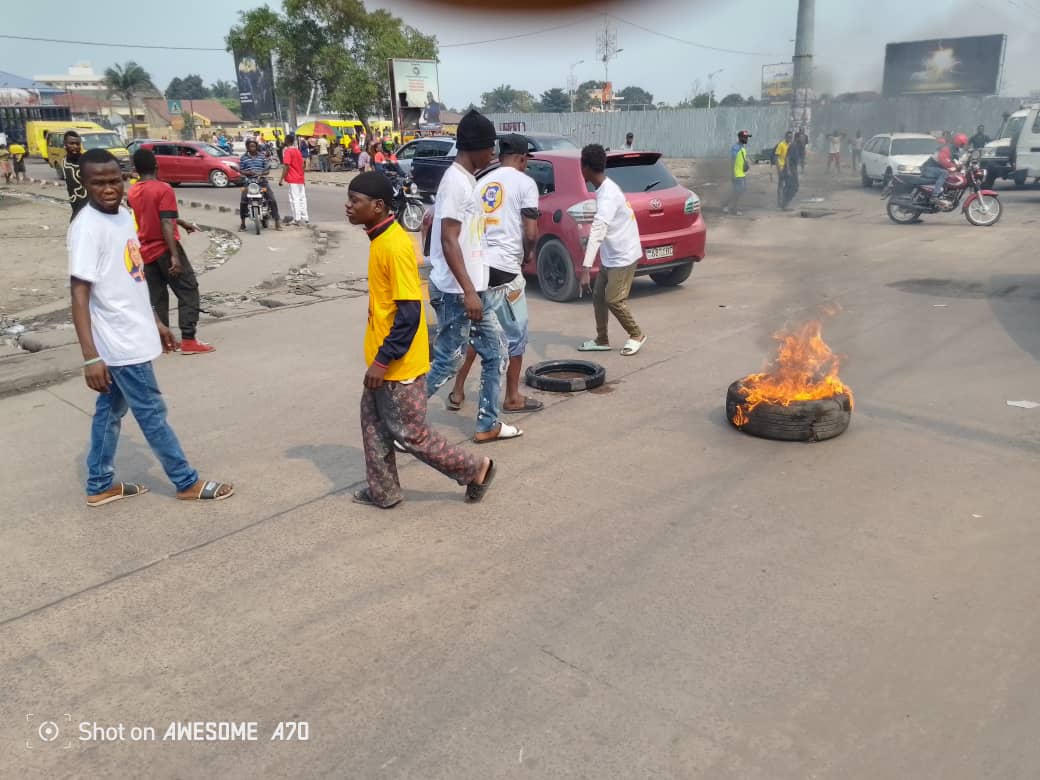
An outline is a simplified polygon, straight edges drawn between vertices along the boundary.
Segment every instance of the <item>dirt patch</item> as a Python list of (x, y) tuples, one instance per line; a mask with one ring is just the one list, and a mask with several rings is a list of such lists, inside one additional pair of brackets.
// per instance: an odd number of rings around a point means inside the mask
[(61, 210), (50, 205), (0, 196), (0, 243), (3, 247), (3, 262), (0, 266), (0, 315), (6, 315), (65, 298), (68, 293), (67, 259), (65, 248), (65, 235), (68, 222), (68, 209)]

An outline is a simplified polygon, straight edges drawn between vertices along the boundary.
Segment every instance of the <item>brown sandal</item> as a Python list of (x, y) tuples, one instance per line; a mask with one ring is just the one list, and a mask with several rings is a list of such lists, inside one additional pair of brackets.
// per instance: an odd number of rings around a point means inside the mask
[(91, 507), (97, 507), (123, 499), (138, 496), (149, 492), (148, 488), (140, 484), (134, 483), (120, 483), (102, 494), (88, 495), (86, 501), (87, 505)]

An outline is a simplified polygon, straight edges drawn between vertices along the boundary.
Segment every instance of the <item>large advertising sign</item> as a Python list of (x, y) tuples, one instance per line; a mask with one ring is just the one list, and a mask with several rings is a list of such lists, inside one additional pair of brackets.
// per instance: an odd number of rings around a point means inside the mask
[(440, 115), (444, 107), (440, 102), (438, 69), (436, 60), (421, 60), (389, 59), (390, 92), (395, 124), (398, 129), (405, 131), (418, 129), (422, 126), (438, 126), (442, 123)]
[(275, 106), (273, 72), (270, 58), (262, 59), (249, 53), (235, 51), (234, 55), (237, 80), (241, 105), (242, 117), (248, 120), (259, 121), (263, 115), (274, 115), (276, 111)]
[(998, 92), (1006, 39), (1006, 35), (989, 35), (895, 43), (886, 45), (883, 93), (886, 97), (912, 94), (994, 94)]
[(762, 76), (761, 97), (762, 101), (787, 101), (793, 96), (793, 63), (776, 63), (762, 66)]

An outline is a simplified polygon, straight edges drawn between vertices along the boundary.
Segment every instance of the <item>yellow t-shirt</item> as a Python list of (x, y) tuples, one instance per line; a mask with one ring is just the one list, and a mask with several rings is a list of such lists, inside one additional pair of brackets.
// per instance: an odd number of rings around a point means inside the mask
[(26, 152), (25, 147), (18, 143), (14, 143), (9, 146), (9, 150), (14, 157), (19, 160), (25, 156)]
[(782, 140), (775, 148), (775, 157), (778, 170), (784, 170), (786, 162), (787, 153), (789, 148), (789, 145), (786, 140)]
[(364, 342), (366, 365), (371, 365), (385, 339), (392, 329), (397, 309), (395, 301), (416, 301), (420, 303), (420, 320), (418, 329), (407, 353), (401, 358), (391, 361), (384, 378), (389, 381), (408, 381), (427, 373), (430, 366), (427, 322), (421, 306), (422, 292), (413, 242), (396, 220), (371, 242), (368, 273), (369, 297), (368, 319)]

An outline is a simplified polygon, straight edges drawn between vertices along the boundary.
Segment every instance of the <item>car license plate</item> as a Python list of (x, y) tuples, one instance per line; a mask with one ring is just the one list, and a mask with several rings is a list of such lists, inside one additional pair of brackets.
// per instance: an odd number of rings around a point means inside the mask
[(674, 256), (674, 246), (670, 246), (653, 247), (647, 248), (645, 253), (648, 260), (660, 259)]

